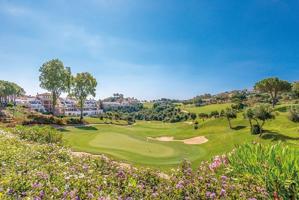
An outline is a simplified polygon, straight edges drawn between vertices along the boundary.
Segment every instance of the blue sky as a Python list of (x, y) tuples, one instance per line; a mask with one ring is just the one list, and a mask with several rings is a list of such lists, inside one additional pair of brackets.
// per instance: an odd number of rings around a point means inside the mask
[(208, 0), (204, 1), (196, 0), (114, 0), (66, 1), (62, 0), (36, 1), (11, 1), (0, 0), (0, 79), (14, 81), (24, 87), (28, 94), (33, 94), (44, 91), (39, 88), (38, 71), (43, 62), (53, 58), (60, 58), (66, 66), (71, 66), (73, 73), (88, 71), (98, 79), (97, 98), (101, 98), (109, 96), (116, 92), (142, 99), (154, 99), (163, 97), (185, 99), (205, 92), (214, 93), (235, 89), (251, 88), (257, 80), (271, 76), (278, 76), (283, 79), (291, 81), (299, 80), (299, 1), (265, 0), (238, 1)]

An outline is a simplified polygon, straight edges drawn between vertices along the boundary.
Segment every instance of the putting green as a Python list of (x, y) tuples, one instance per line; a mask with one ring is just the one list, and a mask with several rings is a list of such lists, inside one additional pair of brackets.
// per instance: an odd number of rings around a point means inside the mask
[[(173, 156), (177, 153), (173, 148), (166, 146), (162, 144), (158, 144), (137, 139), (131, 137), (127, 135), (116, 133), (101, 133), (97, 135), (89, 142), (89, 143), (91, 147), (93, 147), (98, 148), (98, 147), (118, 150), (127, 151), (127, 152), (139, 154), (144, 156), (159, 157), (168, 157)], [(138, 149), (140, 151), (135, 151)]]

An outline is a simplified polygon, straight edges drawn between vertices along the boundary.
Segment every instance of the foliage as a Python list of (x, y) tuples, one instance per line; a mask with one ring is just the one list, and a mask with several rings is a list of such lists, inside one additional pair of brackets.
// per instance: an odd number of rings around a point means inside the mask
[(82, 124), (86, 123), (78, 118), (74, 118), (70, 117), (72, 118), (67, 118), (66, 121), (66, 123), (71, 125), (74, 124), (81, 124), (84, 123)]
[(83, 117), (83, 109), (84, 103), (86, 99), (89, 95), (92, 95), (94, 98), (96, 94), (95, 94), (97, 83), (96, 79), (89, 73), (87, 72), (84, 73), (78, 73), (73, 79), (73, 85), (71, 95), (75, 97), (79, 102), (79, 103), (81, 114), (80, 118), (82, 121)]
[(1, 106), (13, 105), (12, 102), (15, 103), (15, 98), (19, 96), (24, 95), (25, 93), (24, 89), (15, 83), (7, 81), (0, 80), (0, 102)]
[(273, 107), (277, 104), (278, 100), (278, 94), (281, 92), (287, 92), (291, 90), (291, 85), (289, 82), (282, 80), (279, 79), (275, 77), (274, 78), (270, 78), (264, 79), (256, 83), (254, 87), (256, 91), (264, 92), (268, 93), (271, 97), (272, 105)]
[(62, 133), (59, 132), (54, 128), (50, 126), (30, 126), (32, 127), (21, 126), (19, 125), (12, 129), (12, 133), (16, 134), (22, 139), (35, 142), (42, 143), (49, 143), (62, 144)]
[(56, 117), (52, 115), (46, 115), (38, 113), (32, 113), (27, 116), (28, 120), (23, 121), (23, 125), (40, 124), (45, 124), (52, 125), (50, 124), (62, 125), (66, 125), (66, 121), (62, 118)]
[(231, 119), (233, 119), (237, 118), (237, 114), (235, 110), (231, 108), (228, 108), (226, 109), (224, 114), (227, 119), (229, 123), (229, 126), (232, 130)]
[(198, 116), (199, 118), (203, 119), (203, 120), (208, 118), (210, 116), (208, 114), (204, 113), (199, 113)]
[(190, 118), (193, 120), (195, 120), (197, 117), (196, 113), (190, 113)]
[(247, 98), (246, 92), (244, 91), (238, 91), (232, 95), (231, 100), (232, 102), (238, 104), (244, 102)]
[(65, 68), (62, 62), (56, 58), (45, 63), (41, 66), (39, 70), (40, 72), (39, 81), (40, 79), (40, 87), (49, 91), (52, 93), (52, 111), (55, 115), (55, 109), (57, 102), (57, 100), (62, 92), (68, 92), (69, 90), (70, 83), (71, 79), (70, 69), (69, 68)]
[(119, 106), (117, 107), (113, 107), (111, 106), (103, 109), (105, 113), (106, 112), (113, 112), (126, 113), (130, 113), (137, 112), (143, 109), (144, 108), (142, 103), (135, 103), (134, 104)]
[(68, 149), (54, 145), (27, 143), (14, 137), (6, 136), (2, 134), (0, 137), (0, 157), (1, 177), (0, 175), (1, 189), (0, 194), (2, 199), (116, 199), (221, 199), (247, 199), (251, 198), (262, 199), (268, 199), (269, 197), (267, 193), (259, 181), (253, 176), (247, 176), (241, 177), (237, 174), (233, 174), (229, 176), (227, 172), (230, 167), (225, 156), (217, 157), (210, 163), (203, 163), (198, 170), (194, 171), (190, 168), (190, 163), (184, 162), (179, 168), (168, 175), (164, 175), (159, 172), (154, 170), (125, 167), (104, 157), (98, 156), (72, 156)]
[(240, 177), (249, 175), (254, 176), (260, 181), (262, 181), (267, 188), (267, 191), (274, 197), (275, 193), (277, 199), (283, 198), (284, 199), (298, 199), (299, 197), (299, 153), (298, 149), (291, 147), (286, 146), (280, 143), (273, 145), (251, 144), (245, 145), (238, 148), (228, 157), (229, 162), (231, 166), (231, 174), (239, 174)]
[(220, 117), (220, 113), (216, 110), (217, 111), (211, 111), (211, 113), (209, 115), (210, 118), (215, 117), (213, 118), (217, 118)]
[(295, 82), (294, 84), (293, 82), (292, 89), (293, 95), (295, 98), (299, 98), (299, 82)]
[(260, 128), (262, 134), (264, 124), (267, 120), (274, 119), (275, 117), (273, 114), (273, 109), (269, 106), (271, 105), (265, 104), (259, 104), (252, 109), (253, 113), (253, 118), (256, 122), (256, 123)]
[(185, 121), (189, 119), (189, 114), (183, 112), (172, 103), (158, 102), (154, 103), (152, 108), (148, 109), (144, 109), (138, 112), (134, 113), (134, 116), (136, 120), (157, 121), (171, 122), (172, 123), (181, 121)]
[(299, 106), (292, 106), (289, 111), (289, 115), (288, 116), (291, 121), (295, 122), (299, 122)]
[(254, 135), (263, 133), (262, 132), (262, 130), (260, 126), (256, 124), (254, 124), (253, 126), (252, 124), (251, 131), (251, 133)]

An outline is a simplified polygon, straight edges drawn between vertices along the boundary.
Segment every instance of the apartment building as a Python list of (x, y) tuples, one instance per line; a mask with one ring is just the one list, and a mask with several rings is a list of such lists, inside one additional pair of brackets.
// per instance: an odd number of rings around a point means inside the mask
[(22, 96), (24, 97), (20, 97), (16, 99), (16, 105), (20, 105), (25, 106), (32, 110), (34, 110), (38, 112), (46, 112), (46, 110), (41, 101), (35, 97), (33, 96)]

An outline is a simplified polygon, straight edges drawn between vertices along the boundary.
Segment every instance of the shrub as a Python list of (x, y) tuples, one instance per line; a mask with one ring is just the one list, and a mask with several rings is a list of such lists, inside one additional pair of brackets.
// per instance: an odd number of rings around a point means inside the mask
[(260, 132), (262, 131), (260, 126), (256, 124), (254, 124), (251, 129), (251, 133), (255, 135), (258, 134), (262, 133)]
[(71, 125), (74, 124), (81, 124), (85, 122), (83, 120), (83, 122), (79, 119), (81, 118), (67, 118), (66, 121), (66, 123)]
[(20, 126), (16, 126), (13, 130), (12, 132), (16, 134), (22, 139), (35, 142), (42, 143), (51, 143), (62, 144), (62, 133), (58, 132), (55, 128), (48, 126), (34, 126), (30, 127)]
[(231, 173), (233, 174), (237, 174), (241, 176), (246, 176), (251, 175), (256, 177), (256, 179), (262, 181), (265, 186), (270, 194), (276, 194), (277, 199), (283, 198), (284, 199), (299, 199), (299, 189), (299, 150), (293, 147), (289, 147), (279, 143), (274, 145), (250, 144), (244, 145), (236, 149), (228, 158), (232, 170)]
[(31, 113), (28, 117), (29, 120), (23, 122), (23, 125), (38, 124), (51, 124), (62, 125), (66, 125), (66, 122), (64, 118), (61, 118), (55, 117), (51, 115), (47, 115), (35, 113)]
[(219, 116), (219, 112), (217, 111), (213, 111), (209, 114), (209, 118), (210, 117), (218, 118)]
[(296, 107), (294, 106), (290, 108), (288, 117), (291, 121), (295, 122), (299, 122), (299, 106)]
[(205, 113), (199, 113), (198, 116), (200, 118), (203, 120), (209, 118), (209, 115)]

